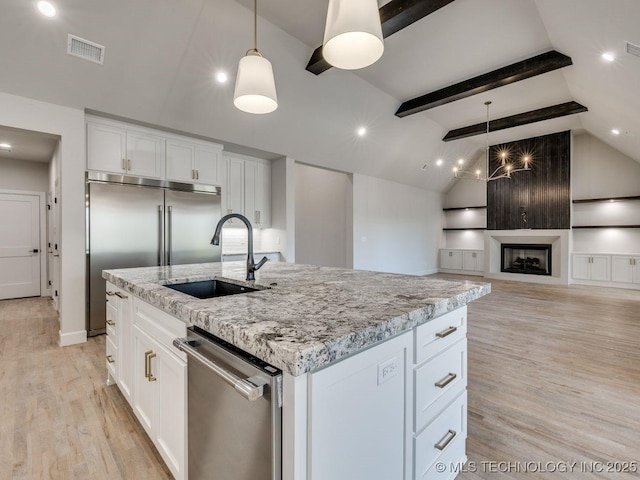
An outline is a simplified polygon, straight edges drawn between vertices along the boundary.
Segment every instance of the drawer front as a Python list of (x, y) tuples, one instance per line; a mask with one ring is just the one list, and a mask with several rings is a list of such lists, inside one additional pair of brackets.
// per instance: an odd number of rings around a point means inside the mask
[(107, 335), (115, 341), (115, 336), (117, 332), (116, 327), (117, 329), (118, 312), (116, 304), (116, 297), (111, 296), (107, 296), (106, 311), (106, 327)]
[(467, 395), (465, 391), (461, 396), (456, 399), (449, 407), (432, 421), (414, 440), (414, 479), (426, 478), (428, 472), (439, 457), (448, 453), (449, 449), (453, 449), (458, 441), (464, 445), (467, 432)]
[(426, 424), (449, 404), (466, 388), (467, 380), (467, 340), (463, 338), (422, 365), (415, 370), (415, 419), (414, 431), (420, 431)]
[(420, 477), (416, 477), (416, 480), (448, 480), (453, 479), (461, 472), (466, 461), (465, 446), (465, 439), (456, 437), (431, 467)]
[(137, 325), (168, 350), (186, 362), (186, 354), (173, 346), (173, 339), (186, 336), (186, 324), (180, 320), (139, 299), (140, 298), (134, 297), (133, 306), (133, 324)]
[(419, 364), (455, 343), (462, 338), (466, 336), (467, 324), (467, 306), (460, 308), (436, 318), (416, 328), (415, 363)]
[(107, 336), (106, 341), (106, 363), (108, 370), (111, 375), (113, 379), (117, 379), (116, 369), (117, 361), (117, 348), (111, 336)]

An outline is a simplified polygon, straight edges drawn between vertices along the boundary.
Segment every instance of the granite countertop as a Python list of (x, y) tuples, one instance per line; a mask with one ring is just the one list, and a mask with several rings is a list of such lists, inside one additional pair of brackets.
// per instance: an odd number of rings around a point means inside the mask
[[(103, 278), (189, 324), (198, 326), (294, 376), (309, 372), (415, 327), (489, 293), (492, 286), (488, 283), (450, 281), (433, 278), (275, 262), (268, 262), (257, 272), (255, 284), (246, 281), (246, 262), (217, 263), (139, 268), (103, 271)], [(162, 285), (212, 279), (214, 278), (264, 289), (256, 292), (201, 300), (168, 288)]]

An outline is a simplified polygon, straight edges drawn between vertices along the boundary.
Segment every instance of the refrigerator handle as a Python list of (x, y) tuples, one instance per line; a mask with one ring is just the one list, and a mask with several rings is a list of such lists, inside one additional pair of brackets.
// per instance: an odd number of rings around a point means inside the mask
[(173, 231), (172, 224), (172, 207), (170, 204), (167, 208), (167, 219), (168, 223), (167, 228), (167, 243), (168, 241), (167, 250), (167, 265), (172, 265), (172, 235)]
[(164, 208), (163, 204), (158, 206), (159, 216), (159, 239), (158, 262), (158, 266), (164, 266), (164, 249), (165, 251), (164, 244)]

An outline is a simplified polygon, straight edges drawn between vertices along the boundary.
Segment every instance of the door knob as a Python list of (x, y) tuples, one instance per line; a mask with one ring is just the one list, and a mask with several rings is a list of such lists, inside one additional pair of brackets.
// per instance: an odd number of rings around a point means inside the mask
[(38, 253), (39, 251), (39, 249), (34, 249), (30, 252), (33, 253)]

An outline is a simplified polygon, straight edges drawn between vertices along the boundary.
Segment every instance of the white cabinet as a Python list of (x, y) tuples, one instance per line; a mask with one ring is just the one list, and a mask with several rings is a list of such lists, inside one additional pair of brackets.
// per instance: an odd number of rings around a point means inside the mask
[(440, 249), (440, 271), (451, 273), (463, 273), (471, 275), (482, 275), (484, 272), (484, 252), (480, 250), (454, 249)]
[(451, 270), (462, 270), (463, 264), (462, 252), (458, 250), (441, 250), (440, 254), (441, 266), (442, 269)]
[(463, 251), (463, 262), (462, 269), (467, 271), (482, 272), (484, 271), (484, 252), (476, 251)]
[(350, 480), (357, 479), (399, 479), (410, 480), (410, 473), (405, 470), (405, 446), (411, 439), (411, 427), (404, 412), (410, 411), (409, 396), (405, 394), (410, 378), (413, 336), (411, 331), (378, 346), (310, 375), (309, 426), (311, 436), (309, 452), (310, 458), (310, 479)]
[(270, 166), (262, 163), (256, 162), (245, 161), (245, 215), (256, 227), (265, 227), (270, 225)]
[(608, 255), (573, 254), (572, 278), (576, 280), (605, 281), (610, 281), (611, 277), (611, 270), (610, 263), (612, 258)]
[(107, 338), (106, 342), (108, 382), (117, 381), (118, 386), (170, 470), (176, 479), (186, 479), (186, 424), (187, 405), (186, 400), (186, 356), (171, 346), (172, 339), (186, 336), (185, 324), (107, 282)]
[(611, 281), (623, 283), (640, 283), (640, 256), (620, 256), (614, 255), (611, 259)]
[[(245, 158), (227, 157), (226, 161), (227, 179), (226, 191), (223, 192), (223, 200), (226, 210), (225, 214), (234, 213), (239, 213), (247, 217), (253, 226), (260, 228), (269, 228), (271, 221), (271, 200), (271, 168), (268, 162), (256, 159), (252, 160)], [(239, 225), (239, 222), (229, 222), (225, 225)]]
[(244, 214), (245, 208), (244, 204), (245, 192), (244, 160), (232, 157), (226, 158), (227, 175), (226, 190), (222, 193), (225, 200), (226, 214), (237, 213)]
[(153, 178), (162, 178), (163, 170), (165, 151), (164, 138), (147, 132), (124, 128), (107, 124), (87, 122), (87, 161), (88, 169), (106, 172), (125, 174)]
[(179, 139), (167, 139), (166, 144), (166, 180), (200, 184), (219, 185), (223, 184), (223, 169), (222, 146), (188, 141)]

